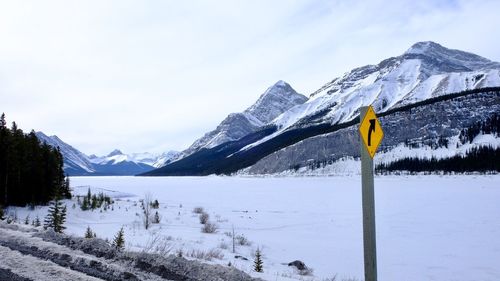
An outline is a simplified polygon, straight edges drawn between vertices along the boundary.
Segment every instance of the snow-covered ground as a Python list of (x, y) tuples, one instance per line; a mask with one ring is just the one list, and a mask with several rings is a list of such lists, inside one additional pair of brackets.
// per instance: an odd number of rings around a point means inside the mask
[[(166, 246), (174, 253), (181, 248), (186, 257), (193, 250), (209, 251), (214, 248), (225, 256), (221, 260), (213, 258), (212, 263), (229, 264), (267, 280), (288, 280), (292, 279), (323, 280), (337, 275), (337, 280), (351, 277), (363, 280), (363, 259), (360, 178), (356, 176), (339, 177), (286, 177), (282, 178), (230, 177), (179, 177), (175, 178), (113, 177), (75, 177), (70, 180), (75, 194), (85, 194), (89, 186), (95, 192), (104, 191), (115, 198), (114, 208), (106, 211), (82, 211), (77, 207), (71, 208), (75, 200), (66, 202), (68, 208), (67, 233), (82, 236), (89, 225), (99, 237), (112, 239), (120, 227), (124, 226), (127, 249), (141, 250), (156, 238), (156, 245)], [(500, 280), (500, 203), (500, 175), (480, 176), (458, 176), (384, 176), (375, 178), (377, 242), (379, 280), (484, 280)], [(139, 201), (147, 192), (160, 202), (161, 223), (146, 231), (141, 224)], [(196, 207), (203, 207), (220, 229), (214, 234), (202, 234), (198, 216), (191, 211)], [(231, 239), (228, 235), (234, 225), (236, 235), (244, 235), (252, 244), (236, 247), (237, 254), (246, 257), (249, 261), (238, 260), (231, 252)], [(23, 208), (11, 208), (7, 211), (22, 220), (29, 214), (32, 220), (37, 214), (43, 221), (47, 207), (33, 209)], [(286, 263), (300, 259), (314, 269), (312, 277), (299, 276)], [(264, 274), (252, 272), (253, 259), (252, 254), (258, 247), (264, 252)]]

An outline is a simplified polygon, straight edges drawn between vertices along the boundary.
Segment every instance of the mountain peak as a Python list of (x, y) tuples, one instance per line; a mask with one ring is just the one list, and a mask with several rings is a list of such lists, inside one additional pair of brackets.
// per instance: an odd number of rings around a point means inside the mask
[(110, 153), (106, 156), (109, 157), (110, 157), (118, 155), (123, 155), (123, 153), (118, 149), (113, 150), (111, 153)]
[(291, 86), (288, 83), (282, 80), (280, 80), (276, 82), (271, 88), (278, 87), (282, 87)]
[(447, 72), (452, 72), (478, 70), (495, 68), (496, 69), (500, 68), (500, 63), (494, 62), (475, 54), (459, 50), (447, 48), (437, 43), (430, 41), (426, 41), (422, 42), (418, 42), (413, 45), (403, 54), (403, 58), (407, 58), (411, 59), (418, 57), (425, 59), (429, 62), (434, 64), (434, 66), (445, 70)]
[(412, 45), (405, 53), (406, 54), (425, 54), (429, 52), (431, 50), (442, 49), (446, 49), (446, 48), (437, 43), (436, 43), (432, 41), (421, 41), (423, 42), (418, 42)]
[(279, 80), (272, 86), (267, 89), (252, 106), (248, 108), (245, 112), (250, 114), (259, 120), (265, 125), (282, 113), (294, 106), (299, 104), (303, 104), (307, 99), (306, 97), (296, 92), (289, 84), (282, 80)]
[(254, 104), (249, 107), (244, 111), (240, 113), (231, 113), (213, 130), (207, 133), (202, 137), (196, 140), (188, 149), (184, 150), (176, 160), (183, 158), (203, 148), (211, 148), (223, 143), (240, 139), (245, 136), (256, 131), (263, 126), (267, 124), (280, 115), (296, 105), (303, 104), (308, 98), (298, 93), (286, 82), (282, 80), (278, 80), (263, 93)]

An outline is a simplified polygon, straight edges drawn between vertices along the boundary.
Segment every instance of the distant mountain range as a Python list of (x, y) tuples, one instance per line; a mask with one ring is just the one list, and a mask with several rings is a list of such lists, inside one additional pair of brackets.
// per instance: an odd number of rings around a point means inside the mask
[(125, 154), (116, 149), (105, 156), (98, 156), (94, 155), (88, 156), (66, 143), (56, 136), (48, 136), (41, 132), (35, 132), (40, 141), (48, 144), (54, 147), (59, 147), (64, 159), (64, 169), (67, 174), (73, 176), (94, 175), (98, 176), (111, 175), (134, 175), (150, 171), (156, 168), (161, 167), (170, 162), (172, 158), (177, 157), (179, 153), (174, 151), (170, 151), (162, 154), (142, 153)]
[[(382, 145), (388, 147), (394, 147), (406, 141), (426, 141), (440, 137), (450, 138), (459, 134), (461, 130), (474, 122), (481, 121), (498, 111), (498, 88), (500, 84), (500, 64), (471, 53), (446, 48), (434, 42), (418, 42), (401, 55), (384, 60), (378, 64), (357, 68), (327, 83), (311, 94), (307, 100), (298, 95), (287, 83), (280, 81), (263, 94), (273, 91), (280, 101), (258, 104), (259, 108), (269, 108), (266, 118), (260, 118), (249, 109), (242, 113), (229, 115), (217, 128), (198, 140), (175, 161), (158, 169), (148, 172), (143, 175), (198, 175), (244, 173), (262, 174), (277, 173), (308, 166), (308, 162), (335, 161), (342, 157), (359, 157), (358, 135), (346, 135), (342, 145), (332, 146), (324, 142), (341, 131), (355, 127), (361, 106), (373, 105), (377, 113), (396, 116), (399, 109), (423, 108), (437, 110), (428, 103), (440, 104), (445, 111), (433, 118), (419, 111), (422, 116), (409, 116), (415, 118), (425, 117), (424, 122), (416, 122), (399, 129), (404, 132), (396, 138), (386, 137)], [(452, 122), (455, 113), (461, 117)], [(437, 128), (445, 123), (447, 128)], [(460, 104), (468, 105), (461, 108)], [(453, 107), (458, 107), (454, 113)]]

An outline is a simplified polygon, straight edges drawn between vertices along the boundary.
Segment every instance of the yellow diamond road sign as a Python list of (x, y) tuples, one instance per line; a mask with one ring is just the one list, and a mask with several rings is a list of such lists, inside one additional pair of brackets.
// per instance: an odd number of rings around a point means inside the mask
[(359, 130), (361, 137), (365, 147), (369, 153), (372, 159), (375, 154), (377, 149), (383, 138), (383, 131), (372, 107), (373, 106), (369, 106), (363, 119), (360, 125)]

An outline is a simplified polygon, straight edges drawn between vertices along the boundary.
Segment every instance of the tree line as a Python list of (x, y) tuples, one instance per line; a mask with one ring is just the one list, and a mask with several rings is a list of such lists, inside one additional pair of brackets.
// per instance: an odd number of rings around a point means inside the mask
[(71, 198), (69, 187), (69, 179), (66, 178), (63, 170), (63, 158), (59, 148), (54, 148), (45, 143), (41, 143), (33, 130), (29, 134), (25, 134), (14, 121), (9, 129), (6, 122), (5, 113), (0, 116), (0, 205), (4, 207), (11, 205), (20, 206), (46, 204), (52, 199)]
[(414, 157), (401, 159), (390, 163), (384, 163), (377, 165), (376, 169), (377, 173), (397, 171), (422, 172), (433, 172), (437, 171), (465, 173), (466, 172), (489, 172), (493, 171), (500, 172), (500, 148), (494, 148), (490, 146), (474, 147), (467, 151), (466, 155), (458, 155), (448, 158), (441, 159), (431, 158), (432, 159)]
[(484, 121), (479, 121), (466, 128), (461, 130), (459, 137), (462, 144), (468, 143), (472, 143), (473, 139), (480, 134), (491, 134), (496, 136), (500, 135), (500, 115), (495, 113)]

